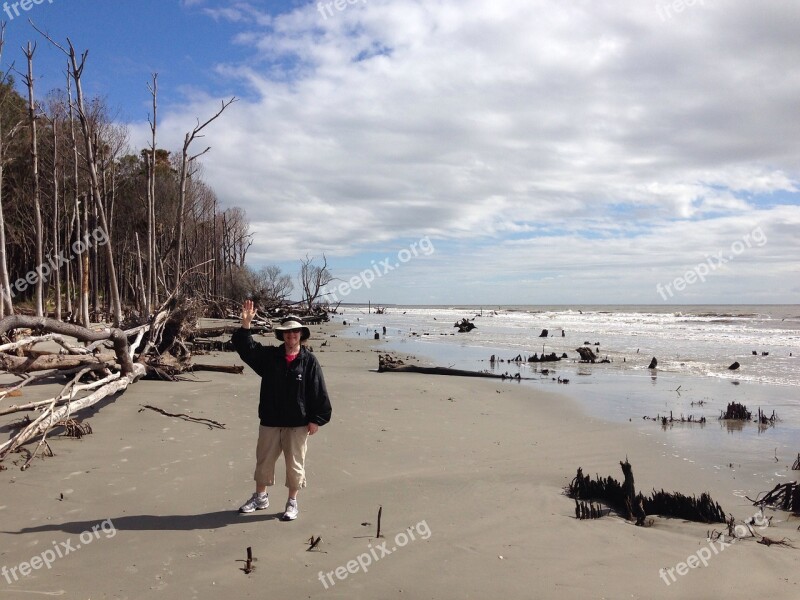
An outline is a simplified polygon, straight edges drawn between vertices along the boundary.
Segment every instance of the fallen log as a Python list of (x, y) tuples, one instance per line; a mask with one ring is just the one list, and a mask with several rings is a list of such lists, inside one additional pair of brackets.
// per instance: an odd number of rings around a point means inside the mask
[(82, 342), (94, 342), (102, 340), (109, 340), (113, 342), (115, 353), (124, 376), (134, 372), (134, 366), (131, 357), (128, 353), (128, 337), (120, 328), (108, 328), (98, 331), (90, 330), (80, 326), (67, 323), (44, 317), (33, 317), (18, 315), (12, 315), (0, 320), (0, 334), (4, 334), (13, 329), (26, 328), (71, 336)]
[(68, 354), (60, 355), (56, 354), (39, 356), (35, 358), (23, 357), (5, 354), (0, 354), (0, 369), (17, 374), (53, 370), (71, 369), (90, 366), (103, 365), (112, 365), (117, 358), (112, 352), (94, 355)]
[[(227, 336), (232, 334), (242, 327), (239, 325), (227, 325), (225, 326), (203, 327), (194, 328), (192, 334), (187, 337), (187, 341), (192, 341), (196, 338), (205, 338)], [(267, 324), (260, 325), (254, 322), (251, 326), (251, 331), (254, 335), (272, 331), (272, 327)]]
[(191, 341), (187, 342), (193, 351), (207, 352), (208, 351), (235, 351), (234, 347), (230, 339), (222, 340), (213, 340), (202, 338), (193, 338)]
[(448, 368), (444, 367), (424, 367), (413, 365), (398, 364), (390, 357), (379, 356), (379, 361), (378, 372), (382, 373), (386, 372), (409, 373), (471, 377), (493, 378), (497, 379), (534, 380), (534, 378), (521, 377), (519, 374), (511, 375), (507, 373), (503, 374), (497, 374)]
[(36, 337), (28, 337), (8, 344), (0, 345), (0, 352), (8, 352), (34, 345), (38, 343), (49, 341), (53, 341), (72, 354), (87, 354), (90, 350), (73, 346), (60, 335), (54, 333)]
[(202, 371), (219, 372), (233, 374), (242, 374), (244, 371), (244, 365), (218, 365), (195, 363), (190, 368), (191, 371)]

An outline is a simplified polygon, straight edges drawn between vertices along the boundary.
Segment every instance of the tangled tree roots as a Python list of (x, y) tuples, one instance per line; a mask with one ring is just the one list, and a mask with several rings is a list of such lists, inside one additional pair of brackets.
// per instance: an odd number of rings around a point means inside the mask
[[(707, 523), (726, 523), (725, 513), (718, 503), (715, 503), (709, 495), (705, 493), (698, 498), (694, 496), (689, 497), (679, 493), (668, 493), (663, 490), (653, 492), (652, 496), (644, 496), (640, 493), (636, 495), (631, 465), (626, 461), (620, 463), (625, 478), (622, 483), (611, 477), (603, 478), (597, 475), (594, 479), (583, 474), (582, 468), (578, 468), (576, 476), (565, 490), (569, 497), (578, 500), (602, 502), (618, 513), (633, 521), (638, 525), (645, 525), (646, 515), (657, 515)], [(590, 504), (589, 509), (589, 518), (593, 518)], [(578, 515), (579, 510), (576, 505), (576, 517), (585, 518)]]
[(790, 511), (796, 515), (800, 515), (800, 483), (796, 482), (788, 482), (777, 485), (762, 497), (755, 500), (748, 498), (756, 506), (769, 506), (787, 511)]

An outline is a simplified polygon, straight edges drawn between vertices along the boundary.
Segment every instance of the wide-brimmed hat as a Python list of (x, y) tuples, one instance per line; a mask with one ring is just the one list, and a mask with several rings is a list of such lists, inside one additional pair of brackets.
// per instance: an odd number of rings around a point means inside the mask
[(284, 341), (283, 334), (285, 331), (301, 329), (302, 330), (301, 337), (301, 341), (304, 341), (310, 338), (310, 330), (307, 326), (303, 324), (301, 318), (294, 316), (290, 316), (283, 319), (280, 326), (275, 326), (274, 331), (277, 340)]

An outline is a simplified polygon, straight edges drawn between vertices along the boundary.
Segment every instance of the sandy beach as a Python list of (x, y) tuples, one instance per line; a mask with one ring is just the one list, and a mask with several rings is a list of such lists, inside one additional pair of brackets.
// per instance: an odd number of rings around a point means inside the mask
[[(689, 494), (709, 493), (740, 521), (756, 513), (748, 501), (734, 497), (728, 480), (665, 454), (661, 446), (629, 427), (587, 416), (568, 398), (506, 381), (375, 372), (382, 342), (340, 337), (338, 325), (313, 326), (311, 343), (323, 367), (333, 406), (333, 420), (309, 441), (308, 486), (299, 496), (300, 519), (288, 523), (278, 520), (287, 495), (282, 485), (270, 489), (271, 508), (247, 516), (235, 512), (252, 491), (258, 378), (248, 367), (244, 375), (198, 372), (196, 382), (137, 382), (115, 401), (103, 404), (89, 420), (94, 432), (80, 441), (62, 438), (51, 441), (56, 457), (39, 460), (24, 473), (7, 458), (0, 478), (0, 593), (3, 598), (50, 596), (81, 599), (120, 598), (453, 598), (796, 598), (800, 592), (800, 550), (759, 544), (753, 538), (709, 543), (707, 533), (724, 527), (655, 517), (652, 527), (639, 528), (614, 515), (591, 521), (576, 521), (573, 502), (562, 494), (577, 469), (621, 479), (620, 460), (630, 459), (638, 490), (664, 489)], [(799, 519), (768, 510), (773, 525), (761, 533), (773, 539), (790, 538), (800, 548)], [(223, 430), (142, 409), (142, 404), (225, 423)], [(243, 364), (235, 353), (213, 353), (201, 362)], [(38, 386), (24, 397), (36, 400), (58, 386)], [(243, 573), (247, 547), (252, 547), (255, 571)], [(382, 506), (382, 540), (375, 539), (378, 508)], [(321, 537), (317, 550), (307, 551), (310, 537)], [(1, 418), (4, 440), (12, 417)]]

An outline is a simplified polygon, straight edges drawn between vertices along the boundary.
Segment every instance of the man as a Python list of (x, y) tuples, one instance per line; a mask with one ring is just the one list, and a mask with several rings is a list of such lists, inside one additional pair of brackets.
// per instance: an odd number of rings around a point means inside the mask
[(310, 330), (296, 317), (285, 318), (275, 330), (275, 337), (284, 343), (279, 346), (265, 346), (253, 340), (250, 331), (251, 322), (255, 314), (253, 302), (249, 299), (242, 304), (242, 327), (232, 335), (232, 342), (240, 357), (262, 378), (258, 413), (260, 421), (259, 435), (256, 452), (256, 466), (254, 475), (256, 490), (250, 499), (238, 509), (242, 513), (249, 513), (269, 507), (267, 488), (274, 484), (275, 464), (282, 452), (286, 465), (286, 487), (290, 490), (282, 520), (291, 521), (298, 517), (297, 493), (306, 486), (305, 463), (308, 436), (315, 434), (320, 427), (330, 421), (332, 410), (321, 368), (316, 357), (301, 344), (310, 337)]

